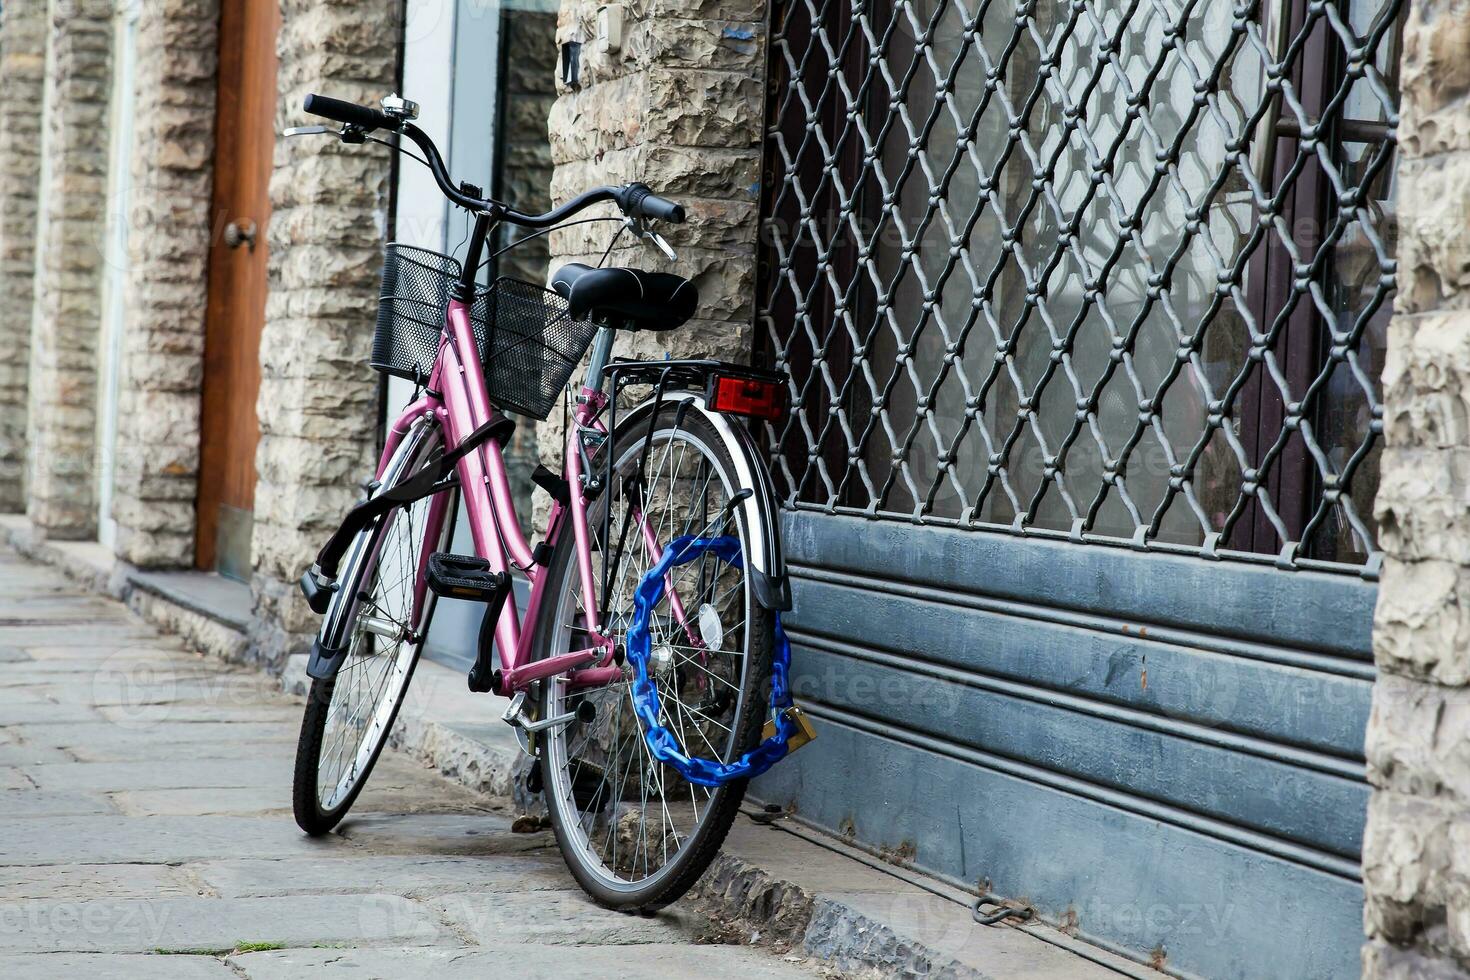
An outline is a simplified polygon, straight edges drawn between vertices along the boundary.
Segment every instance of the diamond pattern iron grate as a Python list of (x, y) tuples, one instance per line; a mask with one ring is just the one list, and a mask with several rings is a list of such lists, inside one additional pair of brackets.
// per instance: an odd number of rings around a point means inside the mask
[(1399, 0), (1226, 3), (1210, 0), (1075, 0), (1053, 3), (982, 0), (781, 0), (774, 11), (769, 64), (759, 325), (773, 359), (792, 374), (792, 415), (769, 439), (788, 506), (1375, 575), (1378, 563), (1372, 508), (1382, 439), (1379, 378), (1392, 299)]

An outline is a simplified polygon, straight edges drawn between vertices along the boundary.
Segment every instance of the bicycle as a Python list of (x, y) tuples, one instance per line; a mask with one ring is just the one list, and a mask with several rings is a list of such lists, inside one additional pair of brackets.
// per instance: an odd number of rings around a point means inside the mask
[[(292, 798), (296, 821), (307, 834), (324, 834), (340, 822), (361, 792), (391, 731), (425, 642), (438, 596), (465, 599), (485, 605), (470, 688), (510, 699), (503, 716), (534, 761), (527, 785), (543, 793), (556, 839), (575, 879), (599, 903), (625, 911), (652, 911), (678, 898), (702, 875), (722, 844), (745, 792), (747, 777), (811, 732), (785, 691), (784, 646), (777, 615), (791, 605), (770, 474), (742, 419), (779, 420), (786, 410), (787, 381), (775, 373), (707, 360), (611, 360), (619, 330), (671, 330), (691, 319), (698, 303), (694, 283), (671, 274), (573, 264), (556, 271), (550, 289), (502, 277), (483, 287), (477, 280), (493, 232), (502, 221), (544, 235), (597, 203), (614, 202), (623, 217), (603, 218), (673, 254), (649, 222), (682, 223), (685, 209), (637, 183), (591, 190), (543, 215), (522, 214), (467, 183), (452, 184), (436, 145), (415, 124), (417, 105), (392, 95), (378, 108), (312, 95), (304, 111), (342, 125), (298, 127), (286, 135), (330, 134), (347, 143), (379, 142), (428, 166), (445, 198), (474, 217), (464, 260), (390, 243), (371, 363), (378, 369), (413, 381), (416, 395), (392, 424), (365, 499), (350, 511), (300, 581), (309, 606), (324, 617), (306, 670), (312, 679), (297, 755)], [(515, 425), (506, 412), (543, 421), (567, 397), (568, 381), (590, 347), (590, 358), (570, 411), (563, 473), (538, 467), (533, 482), (553, 498), (545, 539), (534, 549), (522, 533), (502, 451)], [(448, 552), (461, 494), (476, 554)], [(514, 572), (532, 583), (524, 624), (509, 595)], [(619, 395), (635, 385), (653, 392), (619, 418)]]

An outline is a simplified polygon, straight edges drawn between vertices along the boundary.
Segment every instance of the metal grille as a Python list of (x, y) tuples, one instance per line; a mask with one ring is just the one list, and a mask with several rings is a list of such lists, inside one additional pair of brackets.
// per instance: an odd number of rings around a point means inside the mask
[(793, 414), (770, 440), (788, 506), (1375, 574), (1378, 564), (1372, 508), (1382, 439), (1379, 382), (1394, 280), (1393, 179), (1400, 0), (1225, 2), (1218, 0), (1084, 0), (1008, 3), (991, 0), (785, 0), (775, 8), (770, 50), (759, 319), (773, 359), (792, 374)]

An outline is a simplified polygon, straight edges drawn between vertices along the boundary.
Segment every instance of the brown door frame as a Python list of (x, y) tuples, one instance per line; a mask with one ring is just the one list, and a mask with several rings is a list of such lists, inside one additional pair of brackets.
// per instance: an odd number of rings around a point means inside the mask
[[(239, 545), (220, 554), (221, 510), (239, 513), (244, 527), (226, 528), (230, 535), (248, 534), (256, 479), (254, 460), (260, 433), (255, 403), (260, 381), (259, 349), (266, 293), (266, 233), (270, 204), (269, 185), (274, 138), (277, 60), (275, 42), (280, 26), (279, 5), (248, 0), (223, 0), (220, 13), (215, 175), (201, 402), (200, 468), (196, 514), (196, 566), (207, 571), (221, 568), (237, 577), (247, 577), (249, 568), (240, 568)], [(244, 241), (235, 231), (253, 232), (253, 241)]]

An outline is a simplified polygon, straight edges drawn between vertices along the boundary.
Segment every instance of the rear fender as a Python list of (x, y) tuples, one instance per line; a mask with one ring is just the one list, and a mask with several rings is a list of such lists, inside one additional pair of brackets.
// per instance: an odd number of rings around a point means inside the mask
[[(752, 529), (746, 559), (753, 591), (758, 602), (765, 608), (777, 611), (788, 611), (793, 607), (780, 532), (780, 510), (769, 473), (754, 440), (745, 426), (709, 408), (703, 391), (671, 390), (663, 393), (663, 403), (688, 403), (688, 411), (699, 411), (719, 436), (735, 466), (741, 489), (749, 488), (754, 492), (740, 504), (746, 527)], [(646, 426), (648, 415), (654, 409), (654, 399), (650, 398), (619, 418), (619, 428), (637, 425), (640, 419)]]

